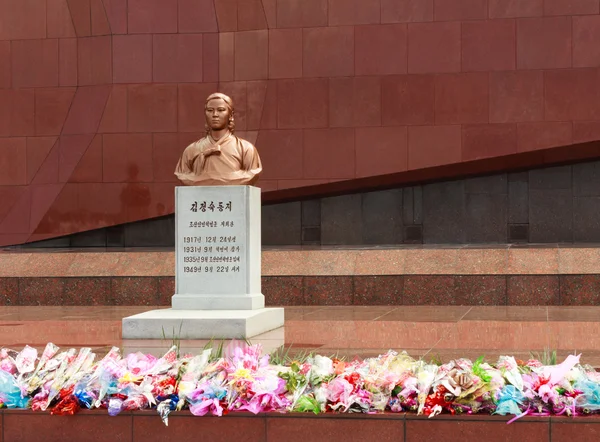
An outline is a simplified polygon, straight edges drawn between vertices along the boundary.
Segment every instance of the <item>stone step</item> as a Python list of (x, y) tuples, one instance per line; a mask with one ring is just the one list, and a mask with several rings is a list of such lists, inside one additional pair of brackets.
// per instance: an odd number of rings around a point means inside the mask
[[(265, 249), (262, 253), (262, 289), (267, 306), (340, 305), (564, 305), (600, 305), (600, 248), (571, 246), (521, 247), (495, 246), (486, 248), (466, 247), (423, 246), (419, 248), (381, 247), (377, 248)], [(72, 250), (61, 252), (26, 251), (18, 252), (0, 252), (0, 305), (154, 305), (169, 306), (175, 290), (173, 252), (169, 250), (150, 251), (141, 249), (107, 252)]]

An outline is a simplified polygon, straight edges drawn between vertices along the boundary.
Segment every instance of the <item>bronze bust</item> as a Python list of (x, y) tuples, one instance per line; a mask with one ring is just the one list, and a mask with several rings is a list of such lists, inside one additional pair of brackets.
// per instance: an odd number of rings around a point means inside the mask
[(195, 186), (238, 185), (251, 185), (256, 182), (261, 171), (262, 167), (259, 155), (254, 145), (246, 140), (235, 136), (234, 108), (232, 99), (226, 95), (219, 93), (215, 93), (208, 96), (205, 104), (206, 136), (188, 146), (184, 151), (176, 167), (175, 174), (184, 185)]

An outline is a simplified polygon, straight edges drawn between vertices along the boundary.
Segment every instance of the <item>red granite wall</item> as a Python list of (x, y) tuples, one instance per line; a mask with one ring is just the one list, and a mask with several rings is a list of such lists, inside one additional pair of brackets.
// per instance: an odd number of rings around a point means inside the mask
[(256, 143), (266, 168), (259, 184), (265, 192), (422, 169), (600, 139), (600, 9), (599, 0), (105, 0), (0, 0), (0, 245), (31, 241), (172, 213), (175, 162), (186, 145), (203, 133), (203, 99), (215, 88), (233, 96), (236, 104), (238, 133)]

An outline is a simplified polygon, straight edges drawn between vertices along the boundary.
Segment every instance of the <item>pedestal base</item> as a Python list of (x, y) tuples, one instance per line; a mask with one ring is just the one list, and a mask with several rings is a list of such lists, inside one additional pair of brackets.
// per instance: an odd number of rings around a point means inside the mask
[(124, 318), (122, 322), (122, 335), (123, 339), (230, 339), (240, 339), (249, 338), (275, 329), (284, 325), (284, 308), (265, 308), (254, 310), (182, 310), (166, 309), (154, 310)]
[(260, 294), (236, 295), (219, 295), (197, 294), (175, 294), (172, 298), (172, 306), (174, 310), (250, 310), (263, 309), (265, 304), (264, 295)]

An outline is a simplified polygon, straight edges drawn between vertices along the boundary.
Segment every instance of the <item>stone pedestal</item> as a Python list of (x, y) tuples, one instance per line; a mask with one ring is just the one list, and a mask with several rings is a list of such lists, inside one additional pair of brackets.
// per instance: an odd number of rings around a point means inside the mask
[(182, 187), (175, 189), (176, 247), (176, 292), (172, 298), (172, 308), (146, 312), (123, 319), (123, 339), (158, 339), (175, 334), (182, 339), (205, 339), (248, 338), (282, 326), (284, 321), (283, 308), (264, 308), (264, 297), (261, 292), (261, 214), (260, 189), (251, 186)]

